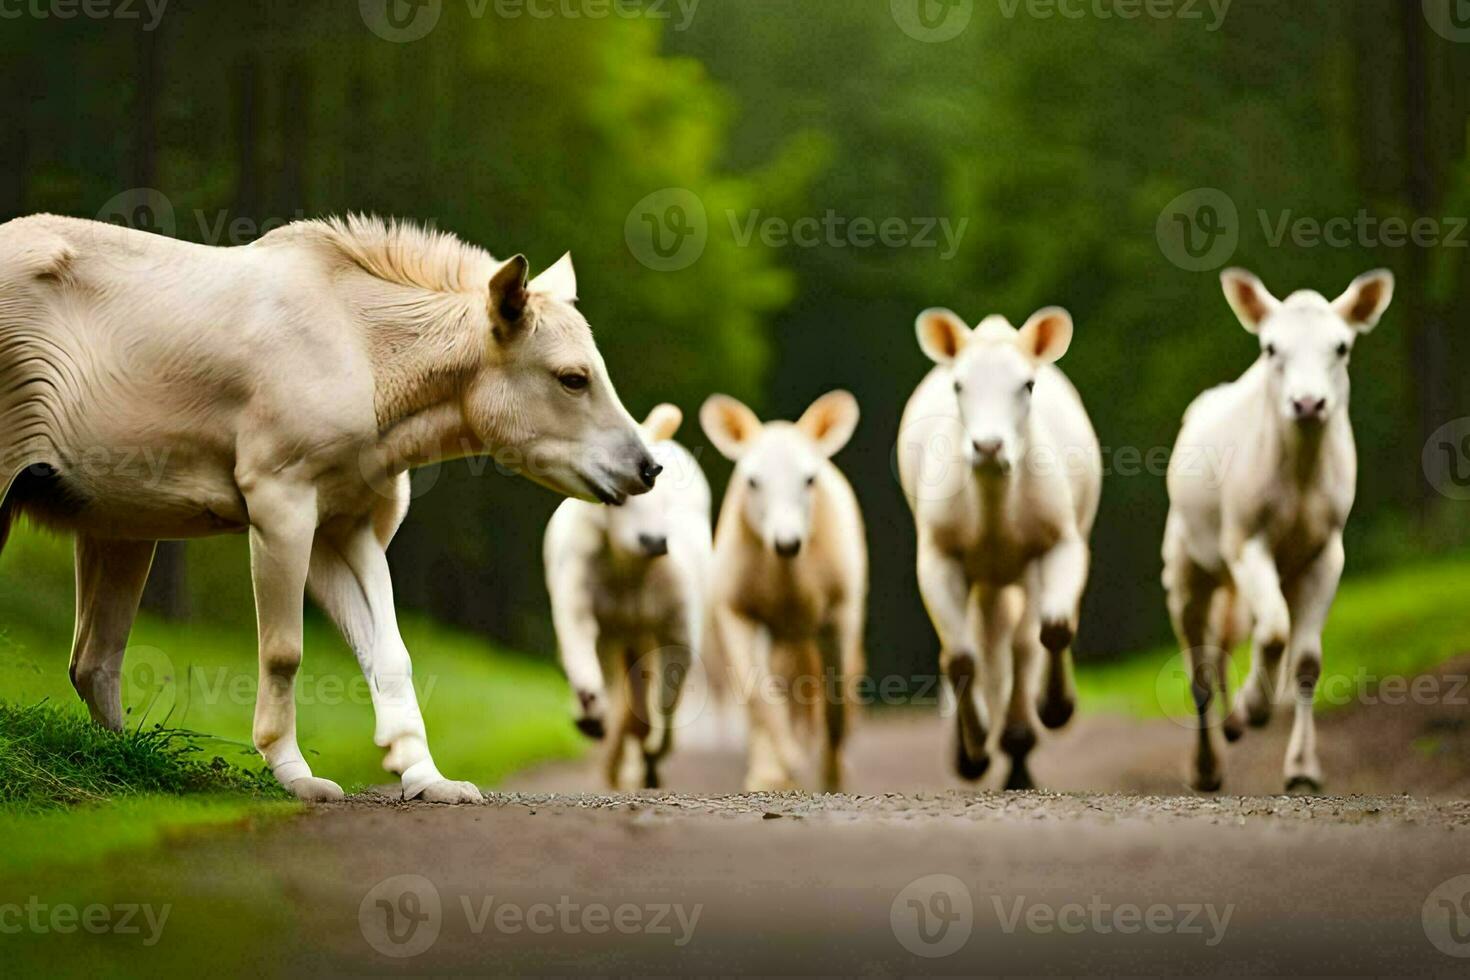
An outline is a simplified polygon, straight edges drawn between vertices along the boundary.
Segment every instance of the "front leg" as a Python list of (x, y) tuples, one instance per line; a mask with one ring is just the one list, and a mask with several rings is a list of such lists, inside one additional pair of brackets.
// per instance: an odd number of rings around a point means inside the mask
[(771, 671), (771, 635), (764, 625), (721, 605), (715, 612), (716, 623), (737, 689), (737, 698), (743, 699), (749, 712), (750, 732), (746, 787), (747, 791), (795, 789), (795, 774), (802, 765), (785, 699), (775, 691)]
[(1065, 536), (1037, 559), (1036, 566), (1041, 643), (1055, 658), (1061, 656), (1071, 645), (1077, 630), (1080, 605), (1088, 574), (1089, 552), (1085, 541), (1074, 534)]
[(1313, 709), (1315, 692), (1322, 670), (1323, 659), (1322, 634), (1328, 613), (1335, 597), (1345, 559), (1341, 535), (1337, 532), (1317, 557), (1292, 584), (1289, 597), (1292, 625), (1290, 641), (1290, 667), (1295, 684), (1294, 722), (1284, 768), (1286, 789), (1320, 792), (1322, 787), (1322, 773), (1317, 751)]
[(251, 566), (259, 636), (259, 684), (253, 726), (253, 742), (280, 784), (303, 801), (341, 800), (343, 792), (335, 782), (314, 777), (297, 744), (294, 682), (302, 657), (304, 595), (317, 518), (315, 488), (308, 483), (294, 483), (273, 479), (252, 486), (246, 495), (251, 521), (250, 538)]
[(940, 640), (940, 669), (947, 691), (956, 698), (957, 740), (956, 767), (961, 777), (973, 781), (983, 776), (989, 765), (987, 708), (977, 682), (980, 669), (976, 642), (978, 638), (977, 613), (972, 616), (972, 585), (962, 562), (921, 536), (918, 551), (917, 573), (921, 596)]
[(1267, 662), (1278, 660), (1290, 640), (1291, 624), (1290, 612), (1283, 594), (1275, 559), (1269, 544), (1262, 535), (1247, 539), (1242, 545), (1237, 558), (1230, 563), (1230, 570), (1238, 593), (1245, 601), (1255, 621), (1253, 643), (1259, 657)]
[(401, 777), (403, 799), (421, 798), (430, 802), (455, 803), (480, 801), (481, 796), (474, 784), (445, 779), (436, 768), (428, 747), (425, 727), (413, 684), (411, 660), (398, 628), (390, 572), (385, 552), (370, 520), (363, 520), (338, 533), (319, 532), (312, 552), (309, 579), (312, 592), (337, 625), (354, 652), (368, 682), (376, 716), (374, 743), (387, 750), (383, 767)]

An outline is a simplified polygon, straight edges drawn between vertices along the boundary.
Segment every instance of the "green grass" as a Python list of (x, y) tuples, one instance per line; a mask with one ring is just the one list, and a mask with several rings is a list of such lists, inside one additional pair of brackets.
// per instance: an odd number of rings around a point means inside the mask
[[(489, 785), (534, 762), (573, 755), (582, 749), (582, 740), (570, 724), (568, 687), (553, 663), (509, 652), (418, 615), (403, 615), (400, 625), (414, 660), (415, 682), (438, 768), (448, 776)], [(134, 628), (124, 665), (123, 700), (129, 729), (159, 723), (212, 735), (206, 750), (242, 765), (257, 764), (249, 735), (258, 679), (247, 567), (240, 541), (209, 541), (190, 545), (201, 553), (198, 569), (211, 577), (208, 604), (235, 610), (200, 622), (168, 623), (143, 615)], [(69, 542), (22, 530), (13, 537), (0, 561), (0, 699), (23, 706), (46, 700), (59, 706), (79, 703), (66, 675), (73, 616)], [(373, 715), (369, 689), (352, 654), (329, 621), (312, 615), (307, 624), (304, 661), (297, 681), (298, 739), (313, 770), (350, 788), (394, 781), (381, 767), (382, 751), (373, 744)], [(220, 560), (223, 551), (240, 558), (237, 566)], [(219, 571), (234, 566), (233, 576)]]
[[(1470, 649), (1470, 619), (1465, 612), (1466, 596), (1470, 596), (1470, 556), (1461, 556), (1346, 579), (1340, 588), (1324, 636), (1324, 674), (1319, 690), (1318, 711), (1331, 711), (1355, 702), (1355, 693), (1371, 690), (1382, 679), (1411, 678)], [(1175, 648), (1163, 648), (1110, 663), (1078, 665), (1077, 676), (1081, 708), (1136, 717), (1186, 717), (1192, 715), (1182, 659)], [(1250, 663), (1244, 648), (1232, 657), (1232, 681), (1238, 685)]]
[[(131, 636), (122, 676), (126, 734), (105, 733), (91, 724), (67, 677), (73, 609), (71, 542), (19, 529), (0, 561), (0, 875), (97, 861), (117, 851), (157, 846), (186, 833), (243, 826), (301, 811), (278, 793), (249, 741), (257, 677), (252, 605), (244, 542), (225, 540), (190, 545), (198, 621), (175, 625), (142, 615)], [(569, 694), (555, 665), (509, 652), (412, 614), (400, 623), (414, 659), (416, 685), (437, 764), (446, 775), (486, 785), (537, 761), (574, 755), (584, 748), (569, 720)], [(308, 619), (304, 661), (297, 689), (299, 742), (315, 772), (353, 789), (395, 781), (381, 766), (382, 750), (375, 746), (371, 696), (354, 657), (329, 622), (314, 616)]]
[(0, 809), (43, 809), (98, 802), (117, 796), (145, 793), (180, 794), (241, 792), (254, 795), (279, 796), (281, 791), (262, 770), (239, 768), (217, 755), (206, 758), (206, 739), (188, 731), (157, 725), (115, 733), (96, 726), (79, 710), (45, 704), (22, 706), (0, 703)]

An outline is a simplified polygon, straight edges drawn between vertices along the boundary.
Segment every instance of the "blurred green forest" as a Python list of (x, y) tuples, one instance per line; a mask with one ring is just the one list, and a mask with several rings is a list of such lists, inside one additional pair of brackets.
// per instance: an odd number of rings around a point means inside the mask
[[(1184, 407), (1200, 389), (1235, 377), (1257, 354), (1220, 296), (1216, 272), (1225, 263), (1252, 267), (1280, 294), (1307, 287), (1335, 296), (1359, 272), (1388, 265), (1400, 276), (1394, 309), (1355, 355), (1353, 408), (1362, 467), (1348, 545), (1350, 572), (1398, 563), (1470, 541), (1466, 504), (1437, 491), (1447, 476), (1421, 464), (1428, 434), (1470, 412), (1465, 313), (1470, 307), (1469, 27), (1419, 0), (1264, 0), (1162, 5), (1176, 16), (1124, 18), (1117, 0), (1041, 4), (1026, 0), (524, 0), (254, 0), (250, 4), (170, 0), (158, 20), (56, 15), (58, 3), (0, 22), (0, 69), (11, 108), (0, 132), (0, 219), (41, 210), (130, 221), (190, 240), (235, 246), (292, 217), (358, 210), (402, 216), (450, 230), (503, 256), (524, 251), (538, 268), (572, 250), (586, 311), (626, 404), (638, 416), (663, 399), (681, 404), (690, 420), (682, 432), (719, 488), (729, 471), (691, 421), (708, 392), (730, 391), (769, 416), (790, 417), (832, 386), (852, 389), (864, 408), (857, 439), (838, 459), (864, 502), (873, 561), (869, 663), (879, 675), (931, 671), (936, 645), (916, 593), (911, 523), (894, 475), (892, 452), (902, 405), (927, 368), (911, 329), (920, 308), (949, 305), (973, 322), (995, 311), (1018, 322), (1044, 304), (1069, 307), (1078, 327), (1065, 367), (1089, 405), (1109, 463), (1080, 645), (1084, 659), (1154, 645), (1167, 636), (1157, 557), (1166, 504), (1161, 467)], [(419, 472), (411, 515), (391, 551), (400, 603), (528, 651), (553, 649), (538, 546), (554, 497), (473, 460)], [(174, 618), (251, 621), (243, 541), (177, 545), (161, 555), (147, 602)], [(1198, 263), (1161, 232), (1190, 201), (1224, 199), (1225, 245)], [(1434, 242), (1395, 242), (1357, 218), (1433, 219)], [(668, 259), (639, 229), (675, 231), (674, 217), (703, 250)], [(1355, 229), (1329, 243), (1295, 231), (1297, 219), (1352, 221)], [(814, 237), (763, 234), (772, 218), (790, 227), (822, 228)]]

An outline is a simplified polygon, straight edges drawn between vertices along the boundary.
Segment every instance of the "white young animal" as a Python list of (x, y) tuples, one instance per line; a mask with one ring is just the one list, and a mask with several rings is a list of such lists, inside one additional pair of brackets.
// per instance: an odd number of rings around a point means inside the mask
[(1001, 316), (989, 317), (973, 330), (950, 310), (932, 309), (920, 314), (916, 326), (920, 348), (937, 364), (919, 385), (904, 411), (899, 440), (900, 480), (914, 514), (918, 540), (917, 574), (923, 599), (939, 638), (946, 705), (957, 703), (956, 766), (962, 778), (978, 779), (990, 765), (991, 717), (1005, 712), (998, 743), (1011, 759), (1008, 788), (1030, 787), (1027, 757), (1038, 741), (1033, 716), (1051, 729), (1064, 726), (1076, 707), (1070, 652), (1089, 566), (1088, 540), (1098, 507), (1102, 470), (1099, 443), (1077, 391), (1054, 363), (1067, 351), (1073, 337), (1073, 319), (1063, 310), (1051, 307), (1038, 312), (1018, 331)]
[[(482, 452), (565, 495), (618, 500), (649, 488), (659, 469), (614, 391), (585, 319), (575, 309), (576, 283), (569, 256), (529, 283), (524, 256), (501, 262), (449, 235), (367, 219), (295, 222), (241, 248), (209, 248), (97, 222), (42, 215), (0, 225), (0, 543), (17, 513), (76, 534), (77, 620), (70, 676), (97, 723), (121, 728), (121, 662), (157, 539), (248, 533), (259, 636), (259, 681), (253, 741), (280, 783), (303, 800), (339, 799), (338, 784), (314, 776), (297, 744), (294, 681), (302, 657), (303, 599), (309, 588), (344, 632), (370, 682), (385, 769), (400, 775), (404, 795), (448, 803), (480, 798), (475, 786), (443, 778), (434, 766), (396, 618), (385, 548), (407, 509), (410, 466)], [(128, 464), (139, 458), (157, 461), (151, 469)]]
[(679, 408), (665, 403), (655, 408), (643, 424), (643, 432), (664, 472), (653, 491), (613, 508), (569, 499), (558, 508), (548, 526), (544, 543), (544, 563), (562, 664), (577, 698), (577, 727), (590, 737), (603, 738), (607, 716), (611, 715), (613, 731), (605, 769), (610, 786), (622, 789), (625, 753), (631, 741), (641, 750), (643, 787), (659, 787), (658, 764), (672, 748), (675, 711), (685, 679), (701, 655), (707, 616), (707, 599), (712, 549), (710, 488), (694, 456), (672, 439), (683, 418)]
[(858, 421), (858, 402), (846, 391), (833, 391), (815, 401), (796, 423), (774, 421), (763, 424), (747, 406), (725, 395), (712, 395), (701, 408), (701, 424), (714, 446), (736, 464), (721, 509), (715, 540), (716, 569), (712, 591), (713, 617), (736, 696), (747, 704), (750, 725), (746, 786), (751, 791), (793, 788), (804, 765), (796, 728), (822, 724), (822, 783), (829, 791), (841, 788), (842, 747), (856, 703), (856, 685), (864, 670), (863, 637), (867, 588), (867, 553), (862, 515), (853, 489), (830, 458), (848, 443)]
[(1223, 782), (1217, 723), (1212, 707), (1215, 691), (1227, 698), (1225, 662), (1241, 620), (1252, 625), (1252, 669), (1222, 730), (1233, 741), (1247, 725), (1264, 726), (1278, 697), (1283, 654), (1295, 689), (1295, 718), (1284, 767), (1286, 788), (1318, 790), (1322, 783), (1313, 716), (1313, 700), (1322, 665), (1322, 633), (1344, 563), (1342, 531), (1354, 501), (1357, 460), (1348, 407), (1350, 354), (1358, 338), (1373, 329), (1391, 302), (1395, 279), (1385, 270), (1360, 276), (1335, 302), (1305, 289), (1280, 302), (1251, 273), (1232, 268), (1221, 275), (1226, 298), (1244, 327), (1259, 338), (1261, 355), (1239, 380), (1204, 392), (1187, 409), (1168, 472), (1170, 507), (1163, 544), (1164, 582), (1175, 632), (1186, 657), (1199, 728), (1190, 781), (1200, 791), (1216, 791)]

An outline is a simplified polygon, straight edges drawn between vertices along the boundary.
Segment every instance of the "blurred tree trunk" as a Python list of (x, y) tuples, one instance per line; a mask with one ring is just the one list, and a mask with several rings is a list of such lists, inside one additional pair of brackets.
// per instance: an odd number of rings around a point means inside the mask
[[(1447, 149), (1438, 137), (1443, 131), (1431, 119), (1431, 89), (1440, 89), (1431, 70), (1426, 35), (1429, 29), (1419, 3), (1398, 5), (1402, 42), (1403, 154), (1403, 197), (1412, 217), (1442, 218), (1441, 175), (1448, 161)], [(1406, 336), (1416, 399), (1419, 445), (1449, 418), (1450, 397), (1445, 334), (1445, 312), (1432, 294), (1430, 281), (1432, 254), (1426, 247), (1408, 247), (1403, 280), (1396, 294), (1405, 305)], [(1437, 497), (1430, 481), (1419, 481), (1421, 511)]]
[[(136, 95), (133, 108), (134, 136), (132, 171), (132, 186), (136, 188), (152, 188), (157, 186), (157, 159), (160, 52), (159, 31), (138, 31), (136, 43)], [(142, 608), (170, 620), (186, 619), (190, 613), (185, 546), (182, 541), (159, 542), (142, 600)]]

